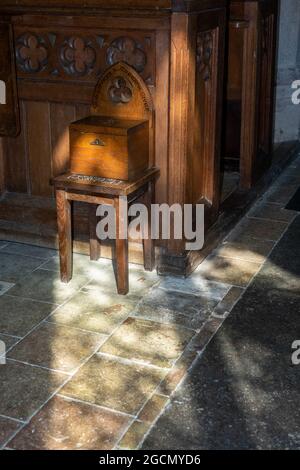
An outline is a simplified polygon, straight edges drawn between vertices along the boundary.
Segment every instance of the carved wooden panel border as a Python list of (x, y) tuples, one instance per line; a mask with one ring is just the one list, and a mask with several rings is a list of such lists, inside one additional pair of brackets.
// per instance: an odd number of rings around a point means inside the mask
[(143, 31), (136, 31), (126, 32), (122, 30), (104, 31), (86, 28), (43, 28), (17, 25), (14, 29), (15, 39), (15, 47), (18, 78), (23, 78), (35, 80), (85, 82), (94, 84), (103, 72), (108, 67), (122, 61), (133, 67), (141, 76), (148, 85), (155, 85), (155, 32)]
[(199, 74), (200, 74), (205, 82), (211, 79), (212, 71), (212, 59), (214, 42), (213, 31), (200, 31), (197, 35), (197, 66)]

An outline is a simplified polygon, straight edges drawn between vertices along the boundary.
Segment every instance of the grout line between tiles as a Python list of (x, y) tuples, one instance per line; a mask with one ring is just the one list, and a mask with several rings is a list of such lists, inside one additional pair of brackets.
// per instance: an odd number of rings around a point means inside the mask
[[(44, 319), (44, 323), (47, 323), (51, 325), (55, 325), (58, 327), (63, 327), (79, 331), (85, 333), (93, 334), (95, 335), (99, 335), (107, 337), (105, 340), (109, 337), (109, 334), (108, 333), (104, 333), (93, 330), (89, 330), (78, 327), (64, 323), (58, 321), (50, 320), (52, 319), (47, 317), (47, 319)], [(122, 320), (121, 323), (117, 326), (119, 326), (122, 324)]]
[[(169, 372), (172, 368), (173, 364), (172, 367), (160, 367), (141, 360), (124, 358), (124, 357), (98, 351), (98, 352), (94, 353), (98, 356), (102, 356), (120, 363), (126, 365), (135, 365), (144, 367), (157, 370), (165, 371)], [(104, 346), (104, 344), (101, 346), (100, 347)]]
[(53, 305), (54, 309), (55, 308), (61, 305), (51, 302), (40, 300), (35, 299), (28, 297), (19, 296), (10, 294), (8, 293), (6, 293), (2, 296), (18, 299), (35, 302), (49, 305)]
[(0, 417), (6, 419), (19, 423), (24, 424), (25, 422), (25, 421), (17, 419), (17, 418), (10, 417), (6, 415), (2, 414), (0, 414)]
[(56, 396), (66, 399), (67, 401), (74, 402), (86, 405), (100, 409), (116, 414), (123, 416), (128, 417), (135, 419), (136, 419), (136, 416), (128, 413), (117, 410), (114, 409), (106, 406), (97, 404), (95, 403), (89, 402), (63, 394), (64, 393), (57, 393)]
[(6, 333), (4, 333), (0, 331), (0, 334), (9, 338), (17, 339), (18, 339), (18, 340), (23, 338), (20, 336), (11, 335)]
[(52, 368), (36, 364), (25, 361), (19, 359), (15, 359), (11, 357), (8, 357), (7, 360), (13, 362), (30, 366), (32, 367), (41, 369), (46, 370), (50, 372), (53, 372), (65, 375), (69, 377), (71, 376), (71, 372), (68, 372)]

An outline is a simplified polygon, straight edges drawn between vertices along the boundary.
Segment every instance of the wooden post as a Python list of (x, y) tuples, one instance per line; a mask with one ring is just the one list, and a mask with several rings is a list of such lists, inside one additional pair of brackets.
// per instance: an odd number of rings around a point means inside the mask
[(114, 202), (116, 221), (116, 251), (115, 255), (116, 271), (117, 289), (119, 294), (124, 295), (128, 294), (129, 288), (129, 280), (128, 257), (128, 238), (124, 239), (119, 235), (124, 233), (125, 227), (127, 227), (127, 222), (124, 217), (127, 217), (127, 213), (124, 215), (120, 209), (120, 203), (119, 198), (115, 198)]
[(101, 256), (101, 247), (100, 242), (97, 237), (96, 231), (97, 223), (96, 210), (97, 212), (97, 206), (93, 204), (90, 204), (89, 211), (89, 218), (90, 240), (90, 259), (94, 261), (98, 261)]
[(60, 262), (61, 280), (63, 283), (67, 283), (71, 280), (72, 276), (72, 232), (71, 209), (71, 201), (68, 200), (66, 191), (62, 190), (56, 190), (57, 221), (58, 229), (59, 242)]
[(152, 206), (155, 202), (155, 185), (153, 181), (148, 183), (148, 188), (146, 194), (145, 192), (144, 201), (148, 211), (148, 233), (142, 233), (143, 240), (144, 260), (144, 266), (145, 270), (149, 271), (153, 271), (155, 264), (155, 249), (154, 242), (151, 236), (151, 212)]

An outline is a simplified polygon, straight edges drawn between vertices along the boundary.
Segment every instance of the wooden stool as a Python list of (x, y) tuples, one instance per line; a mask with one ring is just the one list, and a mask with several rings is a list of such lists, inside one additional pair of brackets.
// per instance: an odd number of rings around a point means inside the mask
[[(119, 237), (120, 230), (125, 221), (120, 212), (119, 197), (122, 196), (126, 198), (128, 205), (141, 198), (148, 209), (149, 223), (151, 219), (151, 206), (154, 202), (155, 194), (155, 182), (159, 174), (159, 169), (153, 168), (144, 173), (141, 177), (133, 181), (112, 180), (108, 179), (77, 175), (70, 173), (66, 173), (53, 179), (52, 182), (55, 189), (57, 209), (57, 217), (59, 241), (60, 263), (61, 278), (62, 282), (67, 283), (72, 279), (72, 222), (71, 207), (72, 201), (79, 201), (92, 204), (90, 214), (90, 256), (92, 260), (98, 260), (100, 256), (100, 243), (96, 236), (96, 220), (95, 205), (109, 205), (115, 207), (116, 219), (116, 238), (115, 253), (117, 289), (119, 294), (126, 295), (129, 290), (128, 259), (128, 239), (123, 239)], [(146, 270), (152, 271), (155, 263), (154, 241), (150, 237), (143, 239), (144, 257), (144, 266)]]

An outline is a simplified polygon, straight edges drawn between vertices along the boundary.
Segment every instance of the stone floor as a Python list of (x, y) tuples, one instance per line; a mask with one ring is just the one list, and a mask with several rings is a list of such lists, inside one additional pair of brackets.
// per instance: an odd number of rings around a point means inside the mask
[[(237, 317), (244, 336), (255, 324), (249, 315), (243, 320), (243, 311), (258, 311), (266, 296), (274, 298), (274, 315), (280, 307), (293, 309), (288, 293), (297, 297), (300, 289), (298, 273), (293, 272), (293, 253), (289, 252), (291, 269), (286, 276), (280, 276), (280, 267), (274, 267), (272, 257), (295, 223), (297, 214), (283, 209), (300, 185), (300, 158), (298, 158), (255, 205), (239, 225), (188, 279), (167, 277), (161, 278), (134, 265), (130, 267), (130, 293), (126, 298), (117, 296), (111, 262), (92, 262), (85, 256), (75, 254), (74, 277), (69, 285), (61, 285), (59, 278), (59, 267), (57, 251), (0, 241), (0, 339), (7, 346), (6, 365), (0, 365), (0, 447), (10, 449), (101, 449), (174, 448), (229, 448), (235, 441), (246, 447), (237, 437), (252, 424), (251, 444), (256, 431), (263, 433), (268, 426), (267, 419), (247, 421), (247, 407), (251, 408), (256, 398), (254, 383), (241, 373), (241, 367), (253, 369), (257, 375), (264, 374), (263, 399), (256, 405), (262, 409), (269, 400), (272, 404), (267, 411), (281, 417), (284, 399), (279, 395), (279, 386), (272, 395), (273, 379), (269, 369), (259, 368), (259, 364), (247, 362), (236, 350), (244, 350), (233, 320)], [(236, 394), (244, 393), (245, 418), (234, 413), (238, 404), (228, 397), (229, 371), (230, 383)], [(262, 338), (258, 334), (272, 318), (261, 316), (255, 317), (257, 342)], [(300, 446), (299, 436), (291, 425), (293, 437), (285, 441), (287, 447)], [(217, 337), (224, 350), (225, 364), (219, 362), (220, 351), (213, 348)], [(256, 355), (269, 356), (268, 346), (259, 343)], [(258, 298), (252, 293), (257, 278), (261, 278)], [(288, 432), (287, 422), (280, 431)], [(279, 335), (281, 323), (277, 321), (276, 326)], [(296, 397), (287, 393), (287, 401)], [(279, 285), (269, 284), (274, 278)], [(231, 416), (236, 416), (236, 421), (231, 423)], [(263, 447), (263, 438), (257, 441)], [(251, 354), (256, 347), (251, 344)], [(238, 369), (237, 363), (245, 361)]]

